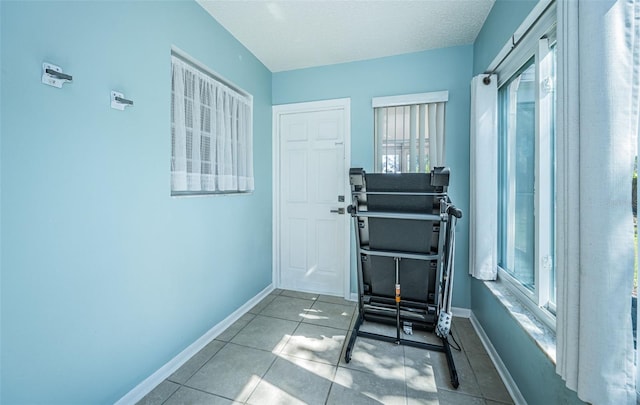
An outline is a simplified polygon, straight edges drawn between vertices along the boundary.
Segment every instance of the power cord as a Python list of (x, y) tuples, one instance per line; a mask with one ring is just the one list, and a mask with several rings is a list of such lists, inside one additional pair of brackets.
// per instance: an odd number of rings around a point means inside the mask
[(450, 335), (452, 339), (455, 344), (455, 346), (449, 342), (449, 345), (457, 351), (462, 351), (460, 344), (457, 342), (451, 330), (449, 334)]

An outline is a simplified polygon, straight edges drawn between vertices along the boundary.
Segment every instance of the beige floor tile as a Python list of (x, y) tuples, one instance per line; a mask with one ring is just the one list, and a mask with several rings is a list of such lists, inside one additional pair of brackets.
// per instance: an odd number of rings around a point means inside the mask
[(483, 398), (470, 396), (462, 393), (448, 391), (444, 390), (440, 390), (438, 393), (439, 405), (485, 405), (485, 401)]
[(477, 353), (486, 354), (486, 351), (481, 341), (471, 323), (468, 319), (455, 317), (452, 322), (452, 328), (456, 341), (459, 342), (466, 353)]
[(219, 335), (215, 338), (218, 340), (228, 342), (250, 322), (256, 315), (251, 313), (246, 313)]
[(318, 301), (331, 303), (345, 305), (353, 306), (353, 307), (357, 306), (357, 302), (353, 301), (347, 300), (341, 297), (326, 295), (319, 295), (318, 300), (317, 298)]
[(438, 385), (436, 382), (436, 374), (443, 373), (439, 368), (440, 362), (434, 358), (441, 355), (430, 351), (423, 351), (419, 349), (409, 348), (405, 347), (405, 372), (407, 389), (426, 394), (431, 394), (436, 395), (438, 390)]
[(248, 323), (231, 341), (233, 343), (258, 349), (270, 351), (277, 353), (283, 348), (298, 325), (298, 322), (258, 315)]
[(205, 347), (192, 357), (167, 379), (177, 383), (183, 384), (222, 348), (226, 343), (216, 340), (214, 340), (205, 346)]
[(152, 405), (161, 404), (165, 401), (176, 391), (180, 388), (180, 385), (169, 381), (165, 380), (156, 387), (138, 402), (137, 401), (137, 405)]
[(241, 402), (246, 401), (276, 358), (274, 354), (266, 351), (250, 348), (229, 343), (222, 349), (186, 382), (186, 386)]
[(314, 301), (280, 295), (274, 298), (259, 314), (287, 320), (297, 321), (301, 321), (303, 317), (311, 308), (314, 302)]
[[(405, 368), (407, 376), (407, 388), (419, 390), (427, 388), (431, 392), (432, 387), (426, 385), (425, 379), (433, 372), (433, 380), (429, 379), (429, 383), (435, 382), (436, 386), (439, 390), (448, 390), (466, 394), (470, 396), (480, 397), (482, 394), (474, 373), (464, 353), (453, 351), (452, 354), (460, 386), (456, 389), (452, 386), (450, 372), (445, 354), (440, 352), (425, 350), (419, 348), (405, 347)], [(416, 376), (414, 379), (409, 376)]]
[(186, 387), (182, 387), (174, 393), (163, 405), (216, 405), (241, 404), (225, 398)]
[(333, 365), (337, 365), (339, 360), (346, 334), (346, 331), (317, 325), (301, 323), (287, 343), (284, 347), (281, 353), (303, 359), (310, 360)]
[(247, 403), (256, 405), (269, 404), (300, 404), (321, 405), (325, 403), (335, 374), (336, 367), (331, 365), (300, 359), (289, 356), (280, 356), (275, 362), (253, 392)]
[(488, 355), (479, 353), (468, 353), (467, 355), (470, 365), (474, 372), (482, 393), (482, 396), (486, 399), (494, 400), (499, 402), (508, 403), (514, 403), (501, 378)]
[(414, 391), (407, 389), (407, 405), (443, 405), (443, 403), (441, 402), (437, 393), (425, 393), (421, 391)]
[(406, 401), (404, 382), (393, 378), (386, 378), (357, 370), (338, 367), (334, 381), (326, 404), (374, 404), (378, 403), (390, 405), (404, 405)]
[(314, 301), (318, 299), (319, 295), (320, 294), (318, 294), (303, 292), (288, 290), (283, 290), (280, 294), (281, 296), (285, 296), (295, 298), (310, 300)]
[(270, 294), (264, 298), (257, 304), (252, 308), (249, 311), (249, 313), (254, 314), (258, 314), (275, 299), (278, 295), (273, 293)]
[(354, 307), (348, 305), (331, 303), (316, 301), (308, 311), (303, 316), (303, 322), (309, 323), (341, 329), (348, 330), (350, 326), (354, 311)]
[(342, 367), (365, 372), (376, 375), (382, 378), (391, 379), (404, 382), (405, 377), (404, 362), (404, 347), (395, 343), (365, 338), (363, 337), (358, 337), (352, 350), (351, 355), (351, 359), (348, 364), (343, 357), (340, 360), (340, 366)]

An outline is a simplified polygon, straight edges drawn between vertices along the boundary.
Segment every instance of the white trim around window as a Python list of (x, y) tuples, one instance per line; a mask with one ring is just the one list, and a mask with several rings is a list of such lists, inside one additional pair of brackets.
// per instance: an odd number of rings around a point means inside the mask
[(448, 91), (439, 91), (435, 92), (431, 92), (402, 95), (379, 97), (374, 97), (372, 100), (372, 108), (383, 107), (403, 106), (407, 105), (422, 104), (446, 102), (448, 101)]
[[(498, 84), (499, 88), (508, 85), (514, 76), (523, 74), (523, 68), (533, 57), (535, 69), (535, 146), (533, 154), (534, 162), (534, 189), (533, 283), (526, 286), (516, 278), (517, 274), (513, 274), (498, 266), (498, 281), (503, 284), (541, 321), (554, 330), (556, 326), (554, 292), (555, 280), (552, 273), (555, 251), (554, 212), (555, 208), (554, 199), (554, 133), (555, 88), (553, 67), (555, 62), (552, 47), (555, 42), (555, 2), (549, 7), (545, 6), (545, 12), (534, 20), (533, 26), (529, 28), (524, 36), (519, 35), (518, 44), (508, 56), (497, 66)], [(503, 209), (512, 209), (516, 201), (512, 198), (507, 198), (508, 203)], [(506, 170), (509, 176), (515, 175), (515, 168), (503, 166), (502, 171)], [(507, 265), (511, 266), (514, 262), (512, 257), (504, 255)], [(513, 237), (513, 230), (509, 228), (500, 232), (512, 231), (510, 235), (501, 237)], [(514, 150), (506, 150), (502, 152), (514, 156)], [(515, 215), (506, 215), (513, 221)], [(499, 254), (509, 254), (509, 249)], [(508, 124), (503, 121), (503, 126)]]

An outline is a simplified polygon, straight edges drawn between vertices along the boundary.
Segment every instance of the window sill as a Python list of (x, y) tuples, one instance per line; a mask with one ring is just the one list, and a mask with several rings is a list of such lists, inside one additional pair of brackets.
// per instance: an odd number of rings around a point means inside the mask
[(248, 195), (253, 194), (253, 191), (231, 191), (209, 192), (194, 192), (186, 191), (184, 192), (180, 191), (172, 192), (171, 193), (171, 197), (195, 197), (218, 196), (229, 196), (244, 195)]
[(509, 289), (509, 288), (499, 281), (485, 281), (484, 284), (502, 304), (508, 311), (514, 319), (531, 338), (546, 356), (551, 360), (553, 364), (556, 364), (556, 333), (544, 323), (537, 318), (535, 314), (524, 305), (520, 301)]

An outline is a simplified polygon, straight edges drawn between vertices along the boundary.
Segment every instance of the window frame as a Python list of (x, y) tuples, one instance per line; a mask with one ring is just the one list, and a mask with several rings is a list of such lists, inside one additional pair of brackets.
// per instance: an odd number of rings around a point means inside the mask
[[(207, 66), (176, 46), (172, 46), (170, 54), (172, 58), (176, 58), (196, 71), (200, 74), (205, 75), (214, 81), (236, 93), (247, 100), (249, 111), (249, 125), (247, 131), (251, 144), (253, 144), (253, 95), (249, 93), (211, 69)], [(204, 196), (227, 195), (238, 195), (251, 194), (254, 192), (255, 186), (247, 190), (174, 190), (172, 179), (170, 186), (170, 193), (171, 197), (185, 197)], [(171, 106), (170, 127), (172, 134), (175, 126), (173, 113), (174, 101), (173, 90), (171, 90)], [(253, 146), (251, 146), (250, 155), (247, 159), (251, 159), (251, 166), (253, 166)], [(174, 147), (172, 144), (170, 160), (173, 162), (174, 157)], [(215, 156), (211, 156), (211, 167), (216, 166)], [(214, 136), (213, 129), (211, 129), (209, 136), (212, 143)], [(173, 168), (170, 172), (170, 176), (173, 176)], [(253, 172), (251, 177), (255, 179)]]
[[(554, 62), (553, 51), (556, 40), (556, 18), (555, 4), (542, 14), (519, 40), (512, 52), (494, 69), (498, 76), (498, 89), (508, 84), (515, 75), (519, 74), (522, 68), (533, 58), (535, 66), (535, 90), (534, 203), (534, 261), (533, 265), (534, 285), (533, 290), (529, 289), (498, 264), (498, 281), (504, 285), (540, 320), (554, 330), (556, 322), (555, 313), (555, 303), (552, 299), (551, 289), (555, 282), (552, 278), (555, 254), (555, 148), (554, 139), (551, 135), (554, 131), (554, 122), (550, 113), (556, 111), (552, 96), (555, 92), (554, 84), (550, 79)], [(498, 120), (502, 120), (502, 106), (499, 102)], [(503, 191), (499, 189), (498, 201), (503, 201)], [(500, 177), (506, 168), (500, 167)], [(500, 150), (499, 157), (505, 152)], [(498, 227), (498, 233), (503, 231)]]

